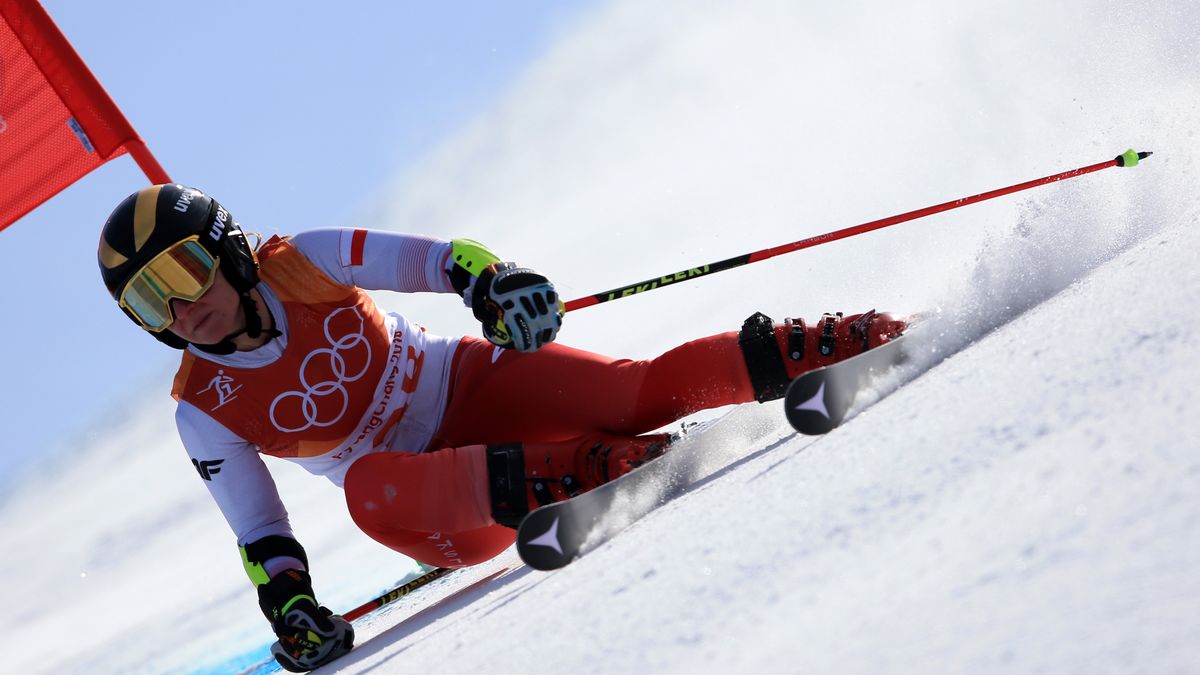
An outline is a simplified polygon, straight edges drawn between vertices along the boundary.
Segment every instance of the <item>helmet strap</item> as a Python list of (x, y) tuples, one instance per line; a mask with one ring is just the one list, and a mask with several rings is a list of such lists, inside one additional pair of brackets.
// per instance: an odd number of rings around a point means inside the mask
[(221, 355), (233, 353), (237, 348), (233, 340), (244, 333), (253, 340), (265, 334), (267, 338), (266, 343), (283, 334), (273, 327), (264, 329), (261, 318), (258, 312), (257, 304), (250, 295), (249, 291), (239, 293), (241, 305), (245, 319), (245, 327), (224, 337), (221, 342), (210, 345), (193, 344), (196, 348), (209, 353)]

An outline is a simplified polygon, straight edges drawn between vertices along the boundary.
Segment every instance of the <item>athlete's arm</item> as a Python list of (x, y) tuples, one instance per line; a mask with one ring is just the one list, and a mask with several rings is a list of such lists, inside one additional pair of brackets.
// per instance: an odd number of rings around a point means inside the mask
[(306, 258), (335, 281), (365, 289), (410, 292), (428, 291), (459, 294), (481, 323), (485, 337), (496, 345), (531, 353), (554, 340), (561, 326), (564, 309), (552, 283), (542, 275), (511, 262), (505, 262), (483, 244), (469, 239), (457, 239), (451, 242), (422, 236), (355, 229), (319, 229), (298, 234), (290, 241)]
[[(191, 404), (182, 401), (176, 409), (176, 422), (180, 437), (192, 463), (234, 533), (240, 547), (271, 537), (293, 538), (287, 513), (279, 497), (275, 483), (256, 448)], [(298, 556), (292, 554), (261, 561), (269, 575), (290, 567), (305, 569)]]
[(425, 236), (372, 230), (341, 228), (325, 228), (298, 233), (290, 241), (309, 261), (338, 283), (370, 290), (387, 290), (401, 292), (428, 292), (451, 293), (455, 291), (445, 273), (446, 262), (451, 252), (451, 242)]
[(286, 669), (295, 672), (308, 671), (337, 658), (352, 648), (354, 633), (350, 624), (320, 605), (315, 599), (305, 551), (292, 535), (286, 512), (279, 498), (275, 484), (264, 463), (254, 447), (189, 403), (181, 402), (177, 408), (176, 419), (181, 439), (194, 465), (237, 537), (244, 567), (258, 594), (260, 607), (278, 639), (271, 647), (272, 656)]

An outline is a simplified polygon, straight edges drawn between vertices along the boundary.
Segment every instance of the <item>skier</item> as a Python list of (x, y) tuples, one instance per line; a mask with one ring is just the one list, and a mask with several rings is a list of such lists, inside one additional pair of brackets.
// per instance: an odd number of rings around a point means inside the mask
[[(353, 647), (353, 628), (315, 600), (306, 552), (293, 536), (288, 517), (260, 453), (288, 459), (344, 488), (350, 515), (363, 532), (384, 545), (431, 566), (460, 567), (487, 561), (512, 544), (521, 517), (535, 507), (590, 490), (663, 453), (672, 438), (650, 432), (700, 409), (782, 397), (789, 379), (885, 342), (905, 329), (904, 320), (885, 314), (827, 315), (814, 324), (791, 319), (777, 325), (760, 313), (749, 318), (741, 330), (693, 340), (650, 360), (618, 360), (557, 344), (564, 308), (547, 277), (503, 259), (478, 242), (353, 229), (322, 229), (270, 240), (253, 249), (233, 216), (206, 193), (175, 183), (143, 188), (120, 203), (102, 228), (98, 256), (104, 284), (125, 313), (159, 341), (184, 352), (172, 387), (179, 435), (190, 459), (237, 537), (243, 563), (278, 639), (271, 650), (284, 669), (302, 673), (338, 657)], [(484, 338), (434, 336), (405, 316), (380, 311), (365, 290), (456, 293), (481, 323)]]

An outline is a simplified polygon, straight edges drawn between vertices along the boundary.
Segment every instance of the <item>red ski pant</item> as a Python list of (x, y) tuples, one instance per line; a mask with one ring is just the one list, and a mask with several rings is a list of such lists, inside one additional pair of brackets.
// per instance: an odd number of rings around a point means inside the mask
[(596, 431), (625, 437), (646, 433), (696, 411), (755, 400), (736, 331), (691, 341), (650, 360), (616, 359), (552, 343), (534, 354), (497, 349), (483, 339), (463, 338), (452, 362), (448, 402), (441, 425), (425, 453), (377, 453), (365, 456), (352, 466), (344, 483), (351, 517), (368, 535), (392, 549), (427, 564), (452, 567), (476, 564), (496, 556), (514, 542), (515, 532), (492, 520), (484, 445), (511, 442), (566, 442)]

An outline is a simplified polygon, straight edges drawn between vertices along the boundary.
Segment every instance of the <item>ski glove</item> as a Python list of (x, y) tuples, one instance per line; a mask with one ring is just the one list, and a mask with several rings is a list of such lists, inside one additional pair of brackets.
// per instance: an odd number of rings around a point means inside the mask
[(524, 352), (533, 352), (554, 340), (561, 325), (564, 308), (551, 281), (529, 268), (518, 267), (515, 263), (500, 261), (499, 257), (480, 243), (467, 239), (452, 240), (452, 253), (446, 271), (452, 285), (482, 324), (484, 336), (495, 345)]
[(475, 317), (481, 322), (485, 337), (495, 345), (524, 352), (533, 352), (554, 340), (562, 323), (563, 309), (553, 285), (542, 275), (530, 269), (517, 267), (515, 263), (504, 262), (491, 265), (480, 275), (473, 290), (472, 307)]
[(272, 654), (282, 667), (291, 672), (307, 672), (338, 658), (351, 650), (355, 634), (350, 623), (316, 603), (308, 572), (290, 569), (278, 574), (268, 582), (258, 587), (260, 606), (264, 614), (271, 623), (278, 640), (271, 647)]

